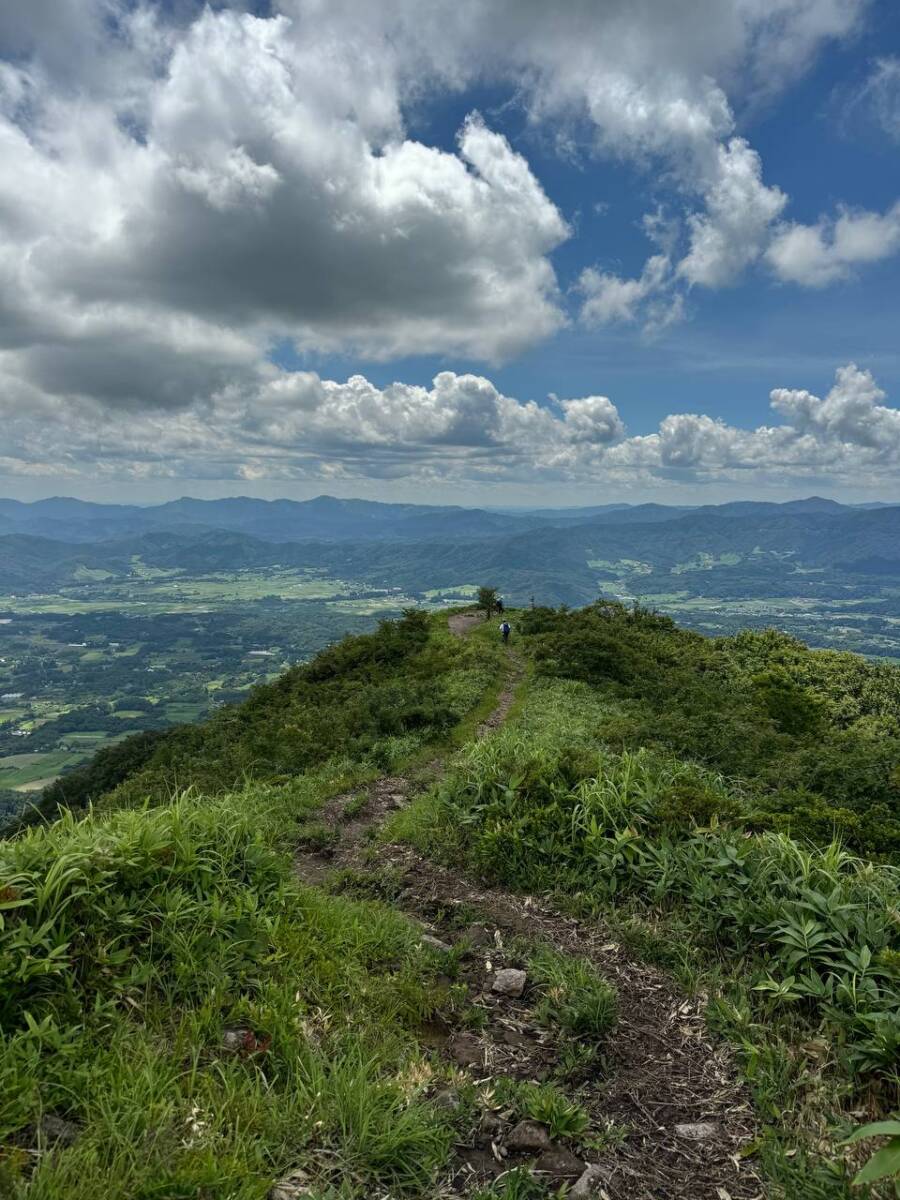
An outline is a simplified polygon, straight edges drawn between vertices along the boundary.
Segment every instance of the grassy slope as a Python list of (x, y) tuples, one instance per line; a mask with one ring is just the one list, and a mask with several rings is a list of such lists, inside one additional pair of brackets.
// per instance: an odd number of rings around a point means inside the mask
[[(50, 1200), (200, 1197), (261, 1198), (285, 1171), (302, 1165), (324, 1180), (320, 1196), (358, 1196), (378, 1183), (400, 1194), (424, 1194), (454, 1135), (450, 1117), (422, 1097), (429, 1075), (416, 1034), (425, 1020), (450, 1015), (459, 1002), (441, 960), (402, 917), (377, 904), (329, 897), (293, 883), (288, 854), (296, 829), (327, 796), (452, 739), (457, 725), (489, 705), (501, 662), (492, 648), (459, 643), (434, 622), (412, 624), (398, 645), (396, 627), (346, 643), (311, 666), (324, 684), (303, 707), (299, 679), (256, 697), (248, 725), (282, 733), (269, 739), (287, 755), (309, 751), (302, 718), (318, 727), (347, 707), (347, 689), (330, 693), (326, 682), (348, 674), (358, 695), (377, 660), (380, 696), (353, 712), (357, 724), (353, 747), (279, 783), (256, 783), (208, 797), (194, 792), (144, 808), (128, 790), (81, 820), (70, 815), (0, 846), (0, 1029), (0, 1194)], [(76, 1123), (75, 1144), (48, 1154), (47, 1113)], [(221, 731), (207, 728), (199, 744), (198, 769), (208, 774)], [(168, 787), (167, 760), (156, 776), (142, 775), (142, 783)], [(417, 710), (405, 734), (396, 731), (398, 711), (408, 712)], [(238, 1050), (226, 1049), (227, 1029), (243, 1029)]]
[[(865, 1194), (849, 1186), (855, 1167), (840, 1141), (861, 1118), (894, 1111), (900, 1102), (900, 870), (855, 857), (835, 844), (813, 845), (764, 828), (767, 778), (731, 779), (697, 761), (705, 750), (713, 769), (767, 746), (773, 758), (793, 763), (799, 751), (794, 740), (772, 728), (765, 693), (754, 711), (732, 675), (733, 703), (710, 679), (709, 652), (723, 652), (757, 674), (761, 647), (747, 639), (717, 649), (641, 615), (619, 611), (602, 616), (595, 635), (583, 613), (531, 618), (532, 637), (525, 638), (538, 670), (518, 711), (494, 739), (467, 747), (441, 785), (396, 818), (390, 832), (440, 860), (455, 862), (505, 887), (556, 895), (557, 903), (585, 918), (598, 917), (638, 952), (673, 969), (688, 989), (710, 995), (710, 1020), (735, 1042), (766, 1130), (757, 1150), (776, 1196), (821, 1200)], [(848, 656), (811, 655), (786, 639), (768, 639), (795, 681), (816, 681), (846, 708), (891, 710), (894, 679)], [(660, 697), (679, 692), (685, 708), (651, 728)], [(647, 689), (640, 656), (654, 660), (659, 693)], [(708, 689), (700, 698), (688, 685), (699, 664)], [(822, 757), (830, 748), (825, 724), (815, 724)], [(657, 665), (664, 646), (670, 654), (670, 678)], [(740, 725), (743, 744), (729, 740)], [(636, 737), (650, 745), (632, 750)], [(828, 794), (815, 801), (828, 810)], [(619, 624), (610, 638), (606, 622)]]
[[(447, 967), (400, 916), (381, 904), (324, 895), (293, 883), (286, 851), (323, 799), (382, 772), (462, 746), (445, 781), (396, 820), (395, 830), (439, 857), (459, 860), (510, 887), (553, 892), (583, 915), (598, 915), (644, 953), (667, 962), (692, 987), (710, 991), (712, 1020), (737, 1043), (767, 1129), (759, 1148), (777, 1196), (828, 1200), (849, 1196), (849, 1167), (837, 1141), (853, 1120), (897, 1105), (900, 886), (894, 868), (864, 863), (833, 847), (813, 850), (763, 826), (771, 779), (764, 773), (738, 784), (721, 774), (750, 744), (801, 772), (806, 741), (891, 713), (890, 676), (861, 678), (779, 645), (781, 675), (767, 679), (759, 644), (736, 644), (723, 678), (701, 640), (619, 612), (612, 659), (606, 629), (577, 614), (531, 618), (529, 683), (503, 732), (477, 745), (466, 741), (498, 691), (502, 662), (485, 629), (467, 643), (455, 642), (436, 621), (349, 642), (255, 697), (242, 724), (233, 713), (196, 731), (194, 743), (153, 759), (81, 822), (69, 817), (0, 847), (0, 1020), (4, 1041), (0, 1070), (0, 1194), (42, 1199), (265, 1196), (272, 1182), (294, 1167), (310, 1173), (317, 1198), (429, 1194), (465, 1114), (440, 1109), (427, 1098), (435, 1075), (419, 1041), (426, 1021), (465, 1022), (467, 1001)], [(73, 1146), (48, 1155), (40, 1120), (49, 1112), (78, 1123)], [(859, 711), (852, 722), (821, 713), (843, 690)], [(734, 681), (759, 677), (749, 705)], [(822, 690), (812, 711), (793, 685)], [(170, 801), (170, 790), (182, 782), (204, 789)], [(222, 1044), (227, 1029), (243, 1030), (236, 1052)], [(245, 770), (251, 781), (234, 791), (235, 770)], [(265, 734), (266, 763), (255, 751)]]

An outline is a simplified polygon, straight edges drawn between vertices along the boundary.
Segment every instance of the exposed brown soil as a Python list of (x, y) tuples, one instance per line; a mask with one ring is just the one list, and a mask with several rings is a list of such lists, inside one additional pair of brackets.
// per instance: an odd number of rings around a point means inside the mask
[(466, 612), (449, 615), (448, 619), (448, 626), (451, 632), (458, 636), (465, 636), (472, 628), (485, 622), (486, 618), (484, 612)]
[[(365, 807), (347, 819), (344, 811), (353, 794), (335, 797), (323, 808), (320, 820), (341, 830), (334, 851), (302, 850), (296, 854), (296, 872), (307, 884), (324, 885), (336, 872), (349, 869), (376, 880), (388, 872), (395, 885), (397, 907), (423, 928), (423, 939), (448, 945), (463, 940), (462, 978), (484, 1019), (479, 1030), (426, 1030), (422, 1039), (467, 1078), (478, 1083), (484, 1100), (481, 1124), (457, 1151), (453, 1170), (438, 1195), (462, 1198), (521, 1163), (556, 1185), (574, 1181), (583, 1165), (596, 1165), (593, 1190), (583, 1193), (611, 1200), (753, 1200), (764, 1195), (760, 1180), (741, 1152), (755, 1137), (754, 1118), (747, 1093), (737, 1079), (726, 1049), (707, 1033), (700, 1003), (686, 999), (663, 972), (637, 961), (596, 923), (579, 922), (555, 912), (545, 901), (488, 887), (456, 871), (431, 862), (407, 845), (371, 841), (389, 814), (439, 777), (443, 765), (436, 760), (414, 779), (398, 776), (377, 779), (365, 792)], [(535, 1020), (533, 988), (516, 998), (495, 995), (491, 988), (498, 969), (522, 965), (511, 942), (520, 937), (546, 942), (565, 953), (587, 959), (618, 991), (620, 1017), (592, 1063), (560, 1073), (568, 1039), (558, 1030), (542, 1028)], [(576, 1141), (557, 1141), (544, 1150), (515, 1148), (512, 1113), (497, 1111), (491, 1099), (490, 1082), (501, 1078), (539, 1081), (551, 1078), (589, 1111), (594, 1129), (612, 1128), (611, 1136), (587, 1149)], [(502, 723), (514, 697), (522, 662), (511, 647), (509, 676), (493, 712), (477, 732), (483, 737)], [(476, 613), (451, 616), (450, 627), (461, 636), (482, 618)], [(698, 1139), (676, 1131), (676, 1125), (711, 1126)], [(435, 1100), (453, 1104), (453, 1096), (444, 1088)]]
[[(603, 1187), (608, 1200), (699, 1200), (705, 1198), (745, 1200), (762, 1195), (761, 1185), (751, 1165), (739, 1157), (741, 1149), (754, 1139), (754, 1118), (746, 1090), (738, 1083), (726, 1049), (708, 1036), (701, 1004), (684, 998), (662, 971), (636, 961), (599, 926), (561, 916), (538, 899), (484, 887), (452, 870), (431, 863), (407, 845), (378, 845), (377, 858), (380, 869), (391, 868), (403, 881), (396, 904), (422, 921), (430, 933), (451, 943), (461, 938), (454, 912), (477, 913), (476, 929), (485, 928), (491, 942), (470, 952), (477, 966), (468, 980), (480, 1003), (488, 1006), (488, 1022), (477, 1038), (485, 1068), (476, 1077), (509, 1075), (540, 1080), (559, 1062), (558, 1039), (537, 1027), (530, 1013), (528, 990), (520, 1001), (497, 1001), (488, 990), (495, 971), (507, 965), (521, 965), (508, 953), (509, 940), (518, 937), (544, 941), (561, 951), (587, 959), (616, 987), (619, 998), (619, 1021), (602, 1048), (602, 1066), (571, 1088), (601, 1126), (610, 1123), (628, 1132), (622, 1144), (588, 1157), (604, 1169)], [(675, 1134), (675, 1125), (701, 1123), (715, 1126), (715, 1136), (695, 1140)], [(509, 1020), (519, 1035), (509, 1043)], [(483, 1138), (476, 1137), (472, 1150), (484, 1149)]]

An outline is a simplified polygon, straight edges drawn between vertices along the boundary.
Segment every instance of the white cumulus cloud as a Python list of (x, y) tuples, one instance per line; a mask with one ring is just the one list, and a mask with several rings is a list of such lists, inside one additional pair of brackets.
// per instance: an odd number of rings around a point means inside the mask
[[(495, 362), (533, 346), (565, 325), (576, 308), (587, 326), (616, 321), (663, 327), (680, 317), (690, 287), (725, 287), (764, 257), (781, 279), (819, 286), (892, 252), (900, 245), (900, 208), (879, 214), (844, 211), (813, 226), (783, 225), (787, 201), (735, 124), (735, 102), (789, 88), (827, 42), (852, 34), (865, 12), (866, 0), (575, 0), (557, 7), (538, 0), (395, 0), (273, 0), (268, 6), (191, 0), (31, 0), (0, 9), (0, 372), (5, 420), (0, 453), (9, 471), (96, 471), (124, 477), (147, 473), (234, 478), (277, 472), (554, 472), (575, 478), (637, 462), (642, 470), (764, 459), (774, 444), (837, 446), (822, 430), (735, 433), (706, 417), (671, 416), (657, 433), (628, 438), (613, 401), (600, 394), (537, 405), (504, 396), (483, 376), (442, 371), (429, 388), (375, 387), (359, 374), (342, 383), (272, 367), (273, 349), (287, 342), (302, 354), (337, 352), (382, 360), (425, 353)], [(666, 190), (668, 216), (644, 222), (655, 247), (642, 272), (629, 280), (600, 264), (583, 269), (574, 292), (561, 295), (552, 256), (577, 230), (547, 192), (525, 155), (535, 134), (579, 157), (597, 155), (644, 171)], [(455, 142), (426, 134), (430, 102), (484, 87), (502, 89), (524, 115), (525, 134), (511, 142), (474, 110), (462, 119)]]
[(828, 475), (836, 481), (893, 481), (900, 465), (900, 416), (869, 372), (850, 363), (838, 369), (833, 387), (823, 398), (805, 390), (775, 388), (770, 395), (774, 423), (747, 430), (702, 413), (672, 412), (653, 433), (629, 436), (615, 402), (603, 394), (536, 402), (505, 395), (485, 376), (444, 371), (428, 387), (397, 382), (381, 388), (360, 374), (341, 381), (324, 379), (314, 372), (289, 372), (269, 367), (239, 382), (229, 381), (209, 398), (175, 410), (114, 411), (87, 397), (57, 398), (0, 375), (4, 448), (0, 469), (5, 476), (58, 474), (62, 477), (127, 481), (157, 478), (236, 480), (408, 480), (420, 483), (591, 482), (623, 485), (782, 478), (796, 481)]
[(823, 218), (815, 225), (792, 223), (781, 229), (771, 242), (767, 252), (768, 261), (779, 278), (808, 287), (821, 287), (850, 274), (855, 267), (879, 261), (900, 252), (900, 200), (883, 214), (864, 211), (843, 210), (836, 219)]

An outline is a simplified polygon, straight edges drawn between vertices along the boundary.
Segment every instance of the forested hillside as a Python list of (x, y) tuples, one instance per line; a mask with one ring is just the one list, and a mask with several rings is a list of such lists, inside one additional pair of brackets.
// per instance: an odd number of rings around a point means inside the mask
[(0, 843), (0, 1193), (21, 1200), (135, 1200), (231, 1196), (246, 1200), (355, 1200), (375, 1195), (513, 1200), (574, 1196), (835, 1200), (891, 1194), (851, 1182), (879, 1141), (844, 1142), (866, 1118), (887, 1117), (900, 1104), (900, 668), (807, 647), (772, 630), (711, 641), (641, 608), (601, 602), (575, 612), (546, 608), (512, 613), (513, 641), (507, 650), (477, 613), (417, 614), (341, 642), (201, 724), (123, 742), (47, 794), (61, 816)]

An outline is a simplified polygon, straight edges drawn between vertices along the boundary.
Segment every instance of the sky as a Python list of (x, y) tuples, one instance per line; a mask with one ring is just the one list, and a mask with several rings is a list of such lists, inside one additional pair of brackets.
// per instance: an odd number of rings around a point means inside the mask
[(26, 499), (63, 494), (108, 501), (153, 502), (182, 495), (337, 496), (479, 504), (696, 503), (823, 494), (851, 501), (900, 500), (900, 7), (895, 0), (409, 0), (155, 0), (32, 0), (0, 6), (0, 494)]

